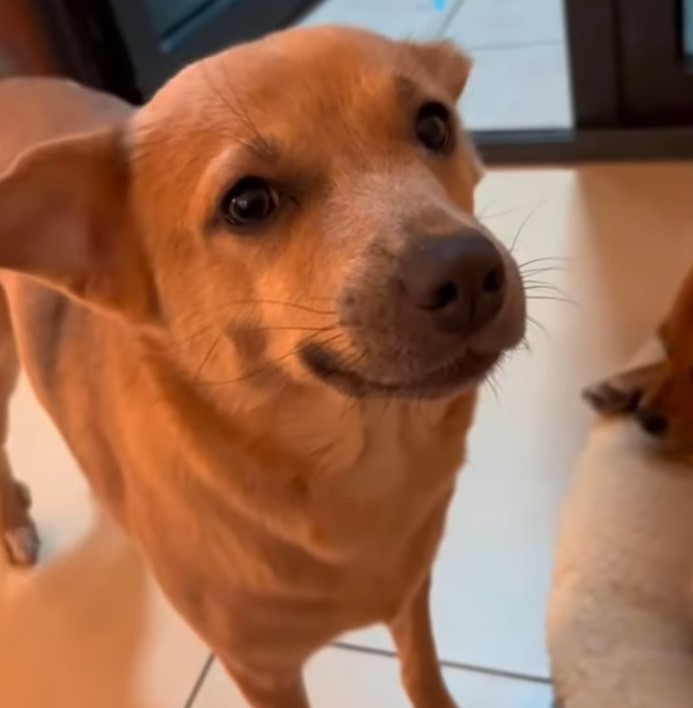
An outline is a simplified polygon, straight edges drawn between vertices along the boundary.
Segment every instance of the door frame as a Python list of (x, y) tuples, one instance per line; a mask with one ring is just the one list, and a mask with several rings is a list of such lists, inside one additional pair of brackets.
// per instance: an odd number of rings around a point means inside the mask
[(267, 32), (289, 25), (318, 0), (263, 0), (263, 10), (259, 14), (254, 6), (257, 0), (210, 0), (191, 18), (162, 37), (157, 34), (147, 10), (141, 0), (31, 0), (37, 20), (42, 24), (64, 72), (86, 84), (108, 90), (134, 103), (140, 103), (147, 98), (169, 77), (194, 59), (210, 54), (231, 44), (255, 38)]
[(623, 69), (624, 106), (631, 124), (652, 126), (690, 123), (693, 119), (693, 73), (690, 60), (684, 50), (683, 0), (620, 0), (618, 10), (621, 29), (621, 41)]
[(622, 97), (620, 81), (621, 67), (617, 40), (617, 0), (563, 0), (574, 124), (571, 129), (557, 129), (505, 131), (476, 131), (475, 138), (485, 161), (491, 164), (537, 163), (550, 162), (560, 163), (599, 159), (643, 159), (667, 146), (659, 145), (657, 137), (649, 136), (646, 140), (621, 129)]
[(564, 0), (574, 111), (574, 129), (566, 130), (476, 132), (475, 136), (484, 160), (492, 164), (571, 163), (594, 160), (693, 160), (693, 74), (687, 74), (683, 52), (673, 50), (682, 46), (680, 0)]
[[(632, 62), (625, 63), (621, 44), (624, 3), (652, 8), (663, 7), (667, 10), (658, 21), (646, 15), (660, 34), (654, 45), (658, 52), (664, 51), (658, 43), (674, 41), (676, 24), (671, 19), (678, 0), (564, 0), (575, 122), (573, 130), (478, 131), (474, 136), (484, 159), (491, 164), (570, 163), (593, 160), (620, 160), (693, 159), (693, 111), (684, 125), (662, 125), (660, 120), (651, 128), (629, 119), (625, 75), (633, 70)], [(36, 15), (52, 38), (64, 71), (87, 84), (113, 91), (135, 104), (161, 80), (162, 72), (170, 73), (201, 48), (193, 42), (186, 43), (184, 35), (169, 37), (168, 55), (151, 50), (157, 46), (153, 29), (144, 9), (133, 0), (120, 0), (121, 14), (116, 18), (109, 0), (32, 0), (36, 7)], [(139, 33), (126, 45), (121, 27), (139, 25)], [(229, 32), (220, 21), (217, 38), (221, 45), (229, 43)], [(628, 12), (628, 28), (637, 20), (635, 13)], [(256, 0), (243, 0), (251, 21), (250, 4)], [(139, 66), (134, 66), (129, 57), (140, 55)], [(300, 0), (304, 9), (317, 0)], [(665, 33), (659, 25), (672, 24)], [(142, 67), (142, 55), (149, 66)], [(287, 25), (295, 18), (286, 17)], [(693, 84), (690, 95), (693, 101)]]
[(144, 97), (151, 95), (166, 79), (192, 61), (236, 43), (257, 38), (270, 31), (290, 25), (293, 20), (305, 12), (317, 0), (263, 0), (262, 12), (257, 12), (257, 0), (207, 0), (193, 16), (188, 18), (163, 36), (158, 36), (144, 3), (131, 0), (110, 0), (111, 7), (122, 36), (134, 61), (138, 87)]

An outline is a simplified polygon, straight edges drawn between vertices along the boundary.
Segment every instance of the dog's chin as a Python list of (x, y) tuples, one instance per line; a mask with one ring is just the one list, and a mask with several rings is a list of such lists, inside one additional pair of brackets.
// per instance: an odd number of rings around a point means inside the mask
[(435, 369), (414, 377), (404, 377), (400, 380), (379, 381), (375, 376), (369, 376), (367, 367), (357, 368), (344, 361), (342, 357), (329, 349), (318, 344), (310, 344), (301, 351), (301, 359), (304, 365), (316, 378), (350, 397), (357, 398), (377, 397), (382, 398), (419, 399), (438, 399), (452, 397), (478, 386), (493, 369), (501, 357), (502, 353), (479, 353), (468, 350), (457, 358)]

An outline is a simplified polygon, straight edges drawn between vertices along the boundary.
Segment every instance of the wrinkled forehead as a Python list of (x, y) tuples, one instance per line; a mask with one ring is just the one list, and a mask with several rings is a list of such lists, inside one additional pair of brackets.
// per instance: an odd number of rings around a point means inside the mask
[(357, 133), (384, 132), (417, 102), (426, 98), (443, 98), (429, 77), (416, 62), (408, 45), (358, 31), (321, 29), (284, 32), (253, 43), (237, 47), (193, 65), (174, 78), (141, 112), (140, 121), (167, 130), (191, 131), (200, 143), (199, 148), (230, 137), (258, 143), (271, 138), (295, 144), (303, 139), (309, 146), (317, 140), (338, 140), (343, 137), (355, 138)]
[[(414, 141), (406, 142), (421, 104), (429, 100), (449, 102), (450, 96), (417, 57), (417, 48), (363, 32), (319, 29), (283, 32), (254, 43), (243, 45), (188, 67), (164, 87), (135, 117), (130, 134), (134, 168), (134, 190), (148, 202), (155, 198), (167, 215), (185, 209), (188, 215), (209, 213), (222, 192), (240, 179), (249, 175), (269, 179), (299, 195), (320, 193), (322, 188), (339, 183), (352, 184), (356, 175), (388, 175), (410, 163), (415, 154)], [(472, 151), (466, 148), (459, 153), (464, 164), (475, 165)], [(164, 198), (173, 192), (191, 195), (186, 202)], [(470, 180), (456, 180), (465, 186)]]

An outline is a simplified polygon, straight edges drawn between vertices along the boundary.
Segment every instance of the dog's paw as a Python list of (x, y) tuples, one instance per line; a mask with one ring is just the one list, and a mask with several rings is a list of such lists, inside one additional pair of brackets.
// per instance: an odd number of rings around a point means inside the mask
[(603, 415), (619, 415), (631, 413), (637, 409), (642, 393), (640, 389), (621, 388), (609, 382), (602, 382), (583, 390), (582, 397), (594, 410)]
[(23, 567), (27, 567), (35, 565), (38, 560), (40, 545), (40, 540), (36, 527), (31, 521), (28, 525), (4, 531), (3, 538), (9, 561), (11, 565)]
[(7, 495), (4, 499), (3, 514), (3, 522), (0, 526), (0, 554), (3, 548), (10, 565), (25, 567), (32, 566), (37, 562), (40, 548), (40, 539), (35, 525), (30, 514), (30, 509), (32, 502), (30, 490), (25, 484), (11, 479), (10, 484), (5, 491)]

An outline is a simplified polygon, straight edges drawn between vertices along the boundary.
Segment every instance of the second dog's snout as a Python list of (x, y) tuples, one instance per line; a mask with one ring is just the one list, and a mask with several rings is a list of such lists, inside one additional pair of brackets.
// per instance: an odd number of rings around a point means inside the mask
[(470, 229), (450, 236), (425, 238), (413, 245), (405, 258), (401, 275), (403, 287), (411, 307), (428, 312), (440, 331), (469, 333), (478, 330), (493, 319), (501, 309), (505, 292), (505, 267), (498, 249), (480, 232)]

